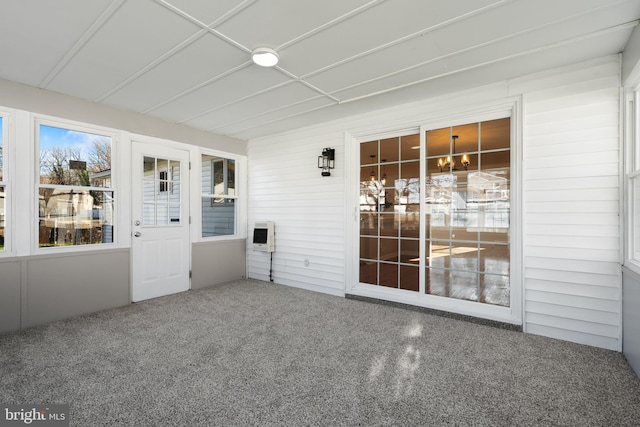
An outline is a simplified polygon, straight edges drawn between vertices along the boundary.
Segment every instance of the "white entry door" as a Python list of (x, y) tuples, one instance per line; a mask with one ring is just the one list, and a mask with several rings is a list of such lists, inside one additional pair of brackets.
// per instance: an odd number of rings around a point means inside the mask
[(134, 142), (132, 148), (132, 296), (133, 302), (189, 290), (190, 284), (189, 273), (190, 269), (189, 200), (189, 155), (187, 151), (142, 143)]

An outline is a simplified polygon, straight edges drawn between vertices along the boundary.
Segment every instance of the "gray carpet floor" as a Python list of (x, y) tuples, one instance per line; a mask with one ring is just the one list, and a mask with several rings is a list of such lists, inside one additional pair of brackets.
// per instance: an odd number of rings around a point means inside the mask
[(521, 426), (541, 425), (602, 426), (640, 426), (640, 381), (620, 353), (389, 306), (336, 297), (253, 280), (245, 280), (161, 298), (0, 336), (0, 402), (17, 404), (70, 403), (71, 426), (316, 426), (428, 425)]

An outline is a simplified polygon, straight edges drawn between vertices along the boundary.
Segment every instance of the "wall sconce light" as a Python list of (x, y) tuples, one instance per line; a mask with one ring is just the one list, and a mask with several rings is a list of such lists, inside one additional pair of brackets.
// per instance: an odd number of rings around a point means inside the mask
[(322, 169), (321, 176), (330, 176), (330, 170), (335, 168), (335, 149), (328, 148), (324, 148), (321, 156), (318, 156), (318, 168)]

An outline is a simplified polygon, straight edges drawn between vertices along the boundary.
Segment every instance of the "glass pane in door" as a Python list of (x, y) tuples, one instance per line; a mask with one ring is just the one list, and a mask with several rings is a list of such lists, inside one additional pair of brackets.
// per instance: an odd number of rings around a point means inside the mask
[(426, 251), (425, 292), (430, 294), (503, 306), (510, 306), (509, 294), (510, 178), (510, 118), (501, 119), (427, 131), (425, 136), (427, 148), (425, 187), (426, 197)]
[(144, 156), (143, 161), (143, 183), (142, 187), (143, 191), (143, 225), (148, 226), (156, 226), (179, 225), (181, 221), (180, 167), (180, 161)]
[(420, 185), (419, 134), (363, 142), (360, 147), (360, 259), (359, 282), (364, 283), (415, 292), (419, 291), (419, 275)]

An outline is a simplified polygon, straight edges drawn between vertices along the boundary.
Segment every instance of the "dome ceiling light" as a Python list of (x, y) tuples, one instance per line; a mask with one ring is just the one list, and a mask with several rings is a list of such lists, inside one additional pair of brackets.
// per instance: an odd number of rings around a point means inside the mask
[(278, 63), (279, 57), (276, 51), (272, 49), (264, 47), (260, 47), (252, 51), (251, 57), (254, 63), (260, 66), (266, 67), (270, 67), (274, 66)]

